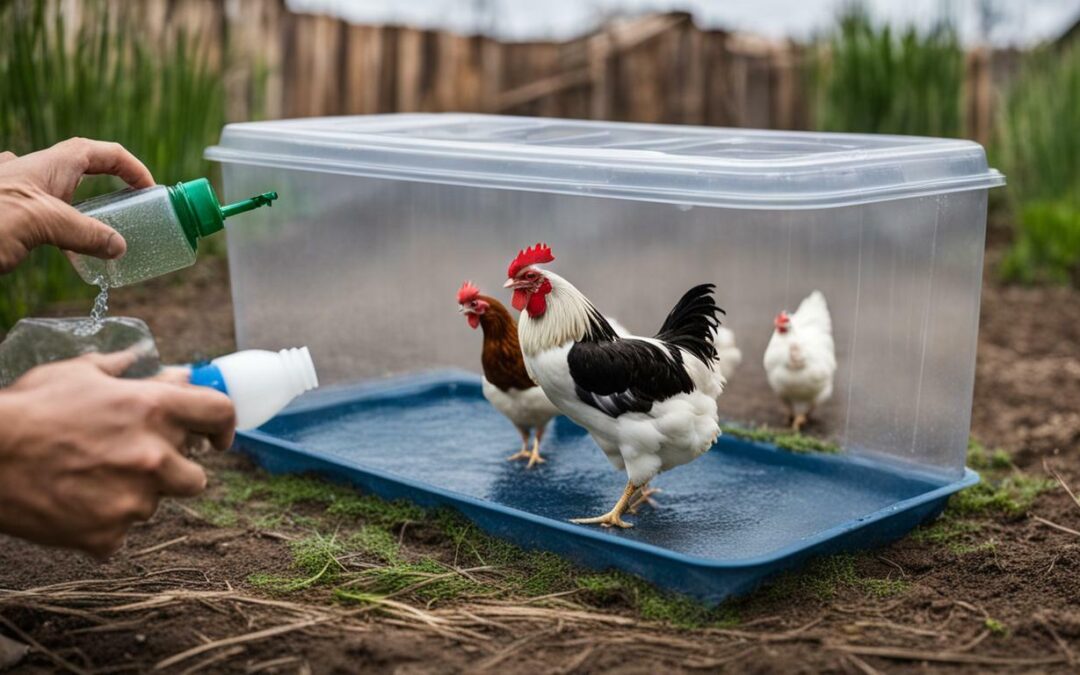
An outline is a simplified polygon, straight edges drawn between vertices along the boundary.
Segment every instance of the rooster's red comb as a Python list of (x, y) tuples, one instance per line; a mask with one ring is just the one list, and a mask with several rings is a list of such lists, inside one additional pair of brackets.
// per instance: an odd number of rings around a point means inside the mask
[(535, 246), (521, 250), (517, 256), (510, 264), (507, 275), (510, 278), (514, 278), (522, 269), (531, 265), (552, 262), (554, 257), (549, 246), (544, 243), (537, 243)]
[(478, 288), (470, 281), (465, 281), (458, 292), (457, 299), (459, 304), (464, 304), (477, 298), (480, 292)]

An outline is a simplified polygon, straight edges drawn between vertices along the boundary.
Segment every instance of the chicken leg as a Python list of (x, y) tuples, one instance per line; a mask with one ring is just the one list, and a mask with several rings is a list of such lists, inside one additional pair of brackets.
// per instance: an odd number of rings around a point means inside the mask
[(654, 509), (659, 506), (651, 496), (662, 492), (662, 490), (657, 488), (650, 488), (648, 482), (638, 489), (637, 495), (630, 504), (627, 510), (628, 513), (636, 515), (638, 510), (643, 504), (647, 504)]
[(622, 528), (629, 528), (634, 526), (622, 520), (621, 515), (627, 511), (630, 498), (639, 487), (628, 481), (622, 495), (611, 511), (601, 516), (590, 518), (571, 519), (570, 522), (578, 524), (598, 524), (604, 527), (610, 527), (614, 526)]
[(800, 433), (802, 429), (809, 421), (809, 417), (814, 411), (814, 406), (810, 406), (805, 413), (795, 414), (792, 420), (792, 428), (795, 432)]
[(532, 468), (535, 464), (547, 462), (546, 460), (540, 456), (539, 449), (543, 436), (546, 430), (547, 425), (545, 424), (537, 428), (535, 432), (535, 436), (531, 454), (527, 465), (527, 469)]
[(529, 441), (530, 435), (528, 430), (519, 430), (523, 440), (521, 450), (507, 458), (508, 461), (523, 460), (528, 460), (527, 468), (531, 469), (535, 464), (547, 462), (540, 455), (539, 450), (540, 438), (543, 432), (539, 429), (536, 437), (533, 441), (531, 451), (529, 448)]

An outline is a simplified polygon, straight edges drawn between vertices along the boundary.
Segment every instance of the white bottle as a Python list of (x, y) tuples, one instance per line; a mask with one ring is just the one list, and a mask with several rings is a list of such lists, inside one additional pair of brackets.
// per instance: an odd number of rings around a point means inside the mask
[(238, 430), (254, 429), (268, 421), (299, 395), (318, 386), (317, 376), (308, 348), (300, 347), (276, 352), (261, 350), (247, 350), (220, 357), (205, 365), (192, 367), (189, 380), (193, 384), (214, 388), (228, 395), (236, 409)]

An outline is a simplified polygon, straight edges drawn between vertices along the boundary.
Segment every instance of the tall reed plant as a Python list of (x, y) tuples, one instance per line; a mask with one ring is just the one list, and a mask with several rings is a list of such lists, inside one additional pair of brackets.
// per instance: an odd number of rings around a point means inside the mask
[(1045, 281), (1080, 283), (1080, 43), (1074, 42), (1070, 45), (1039, 50), (1028, 56), (1004, 99), (999, 115), (992, 157), (1006, 175), (1009, 183), (1008, 196), (1014, 214), (1015, 232), (1014, 245), (1004, 260), (1001, 270), (1006, 279), (1024, 282)]
[(814, 76), (816, 95), (815, 113), (817, 125), (821, 130), (834, 131), (923, 135), (956, 137), (962, 132), (961, 94), (964, 78), (964, 55), (955, 30), (948, 21), (942, 20), (929, 30), (921, 31), (913, 27), (897, 31), (888, 25), (876, 25), (863, 5), (853, 4), (845, 8), (831, 37), (822, 44), (817, 54)]
[[(68, 137), (77, 136), (119, 141), (145, 162), (160, 184), (207, 175), (211, 168), (202, 158), (202, 149), (215, 140), (225, 120), (223, 76), (219, 65), (212, 63), (198, 37), (178, 33), (151, 40), (136, 18), (140, 3), (125, 5), (85, 0), (80, 4), (79, 25), (70, 25), (61, 11), (62, 3), (45, 0), (10, 0), (0, 3), (0, 147), (21, 154), (49, 146)], [(81, 282), (61, 255), (54, 250), (40, 249), (14, 273), (0, 278), (0, 330), (4, 330), (19, 318), (52, 301), (88, 296), (93, 291)], [(79, 198), (119, 187), (113, 180), (87, 180), (78, 193)], [(116, 14), (109, 9), (117, 6), (128, 11)]]

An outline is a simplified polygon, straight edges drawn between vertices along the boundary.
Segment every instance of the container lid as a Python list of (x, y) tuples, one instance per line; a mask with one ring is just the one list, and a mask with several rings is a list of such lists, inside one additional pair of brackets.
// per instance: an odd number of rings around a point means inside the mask
[(984, 149), (972, 141), (904, 136), (776, 131), (450, 113), (446, 114), (403, 114), (316, 118), (231, 124), (225, 127), (219, 144), (206, 149), (206, 158), (223, 162), (403, 180), (725, 207), (771, 209), (823, 208), (994, 187), (1005, 183), (1002, 174), (988, 167)]

